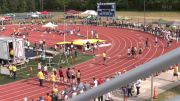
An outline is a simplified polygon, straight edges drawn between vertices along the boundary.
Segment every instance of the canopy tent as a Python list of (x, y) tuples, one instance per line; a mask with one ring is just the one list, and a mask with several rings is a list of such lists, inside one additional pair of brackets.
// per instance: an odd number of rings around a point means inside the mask
[(70, 15), (78, 14), (81, 12), (74, 10), (69, 10), (64, 13)]
[(37, 11), (36, 10), (36, 14), (40, 15), (42, 13)]
[(170, 22), (163, 19), (157, 19), (159, 20), (155, 20), (151, 23), (154, 24), (164, 24), (165, 25), (169, 23)]
[(180, 22), (176, 21), (171, 21), (173, 22), (169, 22), (168, 25), (171, 27), (180, 27)]
[(50, 13), (47, 11), (42, 11), (44, 12), (40, 12), (40, 14), (44, 15), (48, 15)]
[(53, 24), (53, 23), (50, 22), (46, 24), (41, 27), (51, 28), (54, 28), (58, 26), (58, 25)]
[(98, 14), (96, 11), (92, 10), (86, 10), (86, 11), (81, 13), (81, 15), (90, 15), (97, 16)]
[(89, 17), (88, 15), (86, 19), (89, 20), (96, 20), (97, 18), (97, 16), (89, 15)]
[(2, 17), (1, 16), (0, 21), (7, 21), (11, 20), (11, 18), (6, 16)]
[[(94, 39), (76, 39), (78, 40), (74, 40), (73, 43), (74, 45), (78, 45), (81, 46), (87, 43), (88, 42), (92, 44), (94, 44), (98, 42), (105, 42), (107, 40)], [(71, 42), (59, 42), (55, 44), (61, 45), (66, 44), (71, 44)]]
[(116, 17), (116, 20), (131, 20), (131, 18), (124, 16), (120, 16)]
[(34, 14), (31, 15), (32, 18), (39, 18), (39, 15), (34, 13)]

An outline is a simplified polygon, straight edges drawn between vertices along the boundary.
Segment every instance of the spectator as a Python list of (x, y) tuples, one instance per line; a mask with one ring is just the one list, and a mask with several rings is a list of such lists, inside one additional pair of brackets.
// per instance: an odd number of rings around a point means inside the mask
[(89, 90), (90, 88), (91, 90), (91, 85), (87, 82), (85, 82), (84, 87), (85, 91)]
[(51, 97), (52, 100), (50, 101), (57, 101), (57, 95), (56, 94), (52, 92)]
[[(98, 85), (100, 85), (104, 82), (103, 81), (100, 77), (98, 80)], [(98, 97), (98, 101), (103, 101), (103, 95), (102, 95)]]
[(39, 97), (38, 101), (46, 101), (42, 98), (44, 97)]
[(70, 69), (69, 67), (66, 71), (67, 81), (67, 83), (69, 83), (71, 78)]
[(75, 71), (73, 67), (71, 70), (71, 73), (72, 83), (75, 83)]
[(136, 83), (135, 83), (137, 91), (137, 95), (141, 94), (140, 93), (141, 82), (140, 78), (139, 81), (138, 79)]
[(51, 77), (51, 82), (54, 84), (52, 86), (54, 87), (56, 82), (56, 78), (57, 79), (55, 75), (54, 76), (54, 72), (52, 72)]
[(53, 85), (52, 92), (53, 94), (57, 95), (59, 91), (58, 92), (58, 88), (56, 84), (54, 87)]
[(17, 68), (16, 68), (15, 64), (13, 64), (12, 69), (13, 74), (13, 78), (16, 79), (16, 72)]
[(57, 101), (62, 101), (62, 96), (60, 91), (57, 96)]
[(128, 101), (128, 91), (126, 87), (122, 87), (122, 89), (124, 97), (124, 101)]
[(61, 70), (62, 67), (60, 65), (59, 73), (60, 81), (64, 82), (64, 77), (62, 69)]
[(132, 97), (133, 96), (132, 93), (132, 83), (131, 83), (127, 85), (128, 94), (128, 98), (130, 95)]
[(10, 77), (14, 76), (13, 75), (13, 73), (12, 69), (13, 65), (11, 63), (9, 66)]
[(26, 97), (24, 97), (24, 101), (28, 101), (28, 98)]
[(173, 76), (172, 81), (174, 77), (177, 77), (177, 81), (178, 79), (178, 71), (179, 73), (178, 68), (179, 68), (178, 65), (177, 63), (173, 69)]
[(51, 95), (50, 97), (49, 93), (47, 93), (45, 99), (45, 101), (51, 101)]

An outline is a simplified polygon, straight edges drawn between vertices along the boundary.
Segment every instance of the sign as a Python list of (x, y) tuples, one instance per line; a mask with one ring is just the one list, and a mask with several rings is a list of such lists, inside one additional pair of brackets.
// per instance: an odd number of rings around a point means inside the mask
[(115, 16), (116, 8), (116, 4), (114, 3), (97, 3), (97, 8), (98, 16), (103, 17), (114, 17)]

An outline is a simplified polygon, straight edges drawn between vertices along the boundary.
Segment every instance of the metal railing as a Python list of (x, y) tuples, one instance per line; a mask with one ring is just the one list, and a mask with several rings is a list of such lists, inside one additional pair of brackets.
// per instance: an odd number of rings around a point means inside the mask
[(137, 68), (131, 70), (123, 74), (118, 77), (111, 80), (102, 84), (97, 87), (91, 89), (86, 92), (75, 97), (69, 100), (72, 101), (89, 101), (94, 98), (96, 98), (102, 95), (119, 88), (120, 87), (127, 85), (130, 83), (135, 81), (139, 79), (145, 78), (152, 75), (153, 74), (169, 68), (171, 66), (180, 62), (180, 48), (179, 48), (172, 50), (172, 51), (165, 54), (150, 61), (137, 67)]

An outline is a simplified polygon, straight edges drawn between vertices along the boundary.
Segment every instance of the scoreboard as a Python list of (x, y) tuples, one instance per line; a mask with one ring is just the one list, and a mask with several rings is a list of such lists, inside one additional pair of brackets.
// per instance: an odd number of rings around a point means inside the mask
[(98, 16), (103, 17), (114, 17), (115, 16), (116, 8), (116, 4), (114, 3), (97, 3), (97, 8)]

